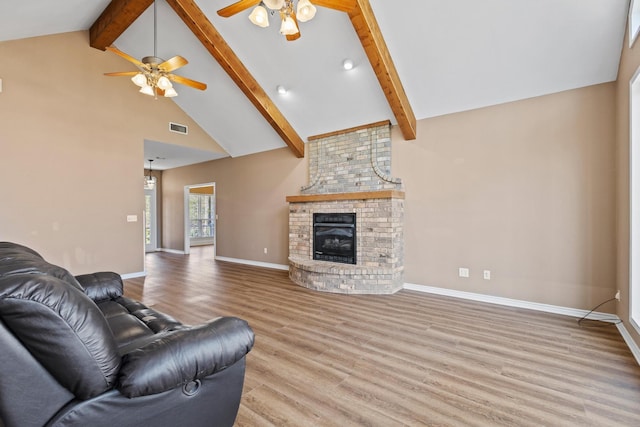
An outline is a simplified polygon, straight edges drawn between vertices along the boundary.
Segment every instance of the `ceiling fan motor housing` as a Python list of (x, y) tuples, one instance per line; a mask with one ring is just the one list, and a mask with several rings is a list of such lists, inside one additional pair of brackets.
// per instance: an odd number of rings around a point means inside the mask
[(143, 58), (142, 58), (141, 62), (148, 65), (153, 69), (153, 68), (157, 69), (159, 65), (166, 61), (158, 57), (152, 56), (147, 56)]

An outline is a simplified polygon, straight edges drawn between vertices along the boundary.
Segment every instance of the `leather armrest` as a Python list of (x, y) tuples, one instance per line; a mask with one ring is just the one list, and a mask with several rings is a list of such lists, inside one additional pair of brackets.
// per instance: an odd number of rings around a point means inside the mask
[(186, 384), (223, 370), (244, 357), (254, 345), (254, 334), (246, 321), (233, 317), (221, 317), (204, 324), (186, 329), (172, 331), (143, 346), (124, 355), (117, 386), (121, 393), (128, 397), (135, 397), (160, 393)]
[(123, 295), (123, 283), (120, 275), (113, 272), (98, 272), (96, 273), (81, 275), (75, 277), (77, 281), (81, 284), (84, 289), (86, 294), (94, 301), (116, 298)]

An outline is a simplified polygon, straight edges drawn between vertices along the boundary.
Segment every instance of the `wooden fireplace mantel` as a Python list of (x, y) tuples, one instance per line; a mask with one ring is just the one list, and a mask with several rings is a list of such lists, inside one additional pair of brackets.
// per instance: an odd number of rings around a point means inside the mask
[(286, 201), (290, 203), (321, 202), (325, 201), (348, 200), (386, 199), (404, 199), (405, 195), (404, 191), (394, 190), (383, 190), (379, 191), (360, 192), (342, 193), (317, 194), (305, 195), (286, 196)]

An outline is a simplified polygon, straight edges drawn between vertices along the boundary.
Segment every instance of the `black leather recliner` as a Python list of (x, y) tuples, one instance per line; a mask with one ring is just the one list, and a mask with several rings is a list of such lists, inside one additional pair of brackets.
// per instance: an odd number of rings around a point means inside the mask
[(116, 273), (104, 272), (74, 277), (65, 269), (48, 263), (32, 249), (11, 242), (0, 242), (0, 426), (12, 427), (47, 426), (230, 426), (234, 423), (240, 403), (245, 370), (245, 357), (255, 343), (253, 331), (244, 320), (232, 317), (221, 317), (198, 326), (186, 326), (172, 318), (124, 296), (122, 278)]

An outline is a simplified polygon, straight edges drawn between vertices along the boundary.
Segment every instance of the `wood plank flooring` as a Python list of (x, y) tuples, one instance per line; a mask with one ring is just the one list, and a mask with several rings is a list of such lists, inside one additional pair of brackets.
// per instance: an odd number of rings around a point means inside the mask
[(188, 324), (196, 324), (218, 316), (236, 316), (247, 320), (256, 333), (256, 344), (248, 356), (245, 386), (236, 426), (640, 426), (640, 368), (615, 327), (592, 322), (579, 326), (574, 318), (402, 290), (393, 296), (352, 296), (320, 293), (299, 287), (289, 280), (287, 272), (214, 261), (211, 247), (194, 248), (190, 256), (160, 253), (146, 255), (147, 278), (126, 280), (125, 293)]

